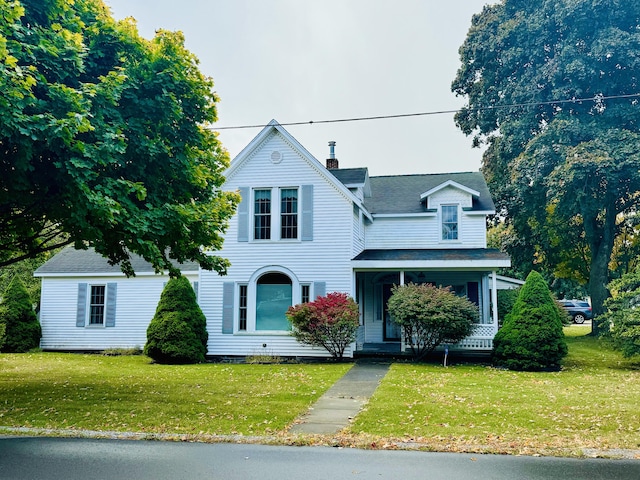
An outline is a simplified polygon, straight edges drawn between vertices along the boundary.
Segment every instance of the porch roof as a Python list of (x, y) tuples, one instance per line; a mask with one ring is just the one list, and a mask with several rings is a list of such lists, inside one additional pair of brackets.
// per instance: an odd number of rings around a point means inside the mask
[(488, 269), (510, 267), (510, 256), (496, 249), (488, 249), (478, 248), (476, 249), (374, 249), (364, 250), (352, 260), (352, 267), (357, 268), (429, 268)]

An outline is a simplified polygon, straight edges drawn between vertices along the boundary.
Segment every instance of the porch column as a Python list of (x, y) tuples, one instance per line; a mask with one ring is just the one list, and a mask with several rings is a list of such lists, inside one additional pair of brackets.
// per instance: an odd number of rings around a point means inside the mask
[(400, 285), (404, 285), (405, 283), (405, 271), (401, 270), (399, 273), (400, 281)]
[(497, 333), (498, 327), (498, 322), (497, 299), (497, 277), (495, 269), (492, 273), (491, 297), (492, 303), (492, 313), (494, 328)]

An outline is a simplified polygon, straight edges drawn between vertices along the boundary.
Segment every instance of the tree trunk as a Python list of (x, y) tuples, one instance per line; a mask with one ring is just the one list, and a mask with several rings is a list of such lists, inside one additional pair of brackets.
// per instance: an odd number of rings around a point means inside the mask
[[(604, 302), (609, 297), (609, 292), (607, 286), (609, 279), (609, 264), (614, 244), (616, 224), (615, 223), (615, 214), (610, 214), (615, 210), (612, 208), (607, 208), (604, 216), (604, 220), (600, 227), (594, 229), (590, 232), (586, 229), (587, 237), (591, 232), (594, 238), (590, 238), (591, 252), (591, 260), (589, 280), (589, 290), (593, 314), (591, 335), (598, 336), (598, 329), (596, 321), (596, 317), (604, 312)], [(592, 223), (596, 224), (598, 220), (594, 219)]]
[(598, 332), (597, 324), (595, 318), (604, 312), (604, 301), (609, 297), (609, 292), (606, 286), (608, 282), (608, 271), (609, 255), (601, 251), (596, 252), (592, 252), (592, 258), (590, 270), (589, 289), (594, 318), (592, 321), (592, 326), (591, 335), (597, 336)]

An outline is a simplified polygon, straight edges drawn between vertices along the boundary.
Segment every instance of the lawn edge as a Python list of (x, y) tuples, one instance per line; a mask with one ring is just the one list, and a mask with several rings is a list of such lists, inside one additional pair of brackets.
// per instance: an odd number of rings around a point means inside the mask
[(63, 429), (53, 429), (0, 426), (0, 439), (5, 438), (25, 436), (42, 437), (149, 441), (160, 441), (194, 443), (218, 443), (259, 444), (277, 446), (321, 446), (367, 450), (393, 450), (422, 451), (436, 453), (458, 453), (484, 455), (490, 454), (537, 457), (590, 458), (640, 460), (640, 450), (630, 449), (602, 449), (586, 448), (562, 449), (555, 447), (537, 449), (523, 448), (517, 446), (496, 448), (485, 445), (477, 445), (453, 442), (446, 444), (416, 441), (393, 440), (377, 437), (339, 433), (334, 435), (307, 435), (299, 434), (293, 435), (286, 432), (262, 436), (166, 433), (104, 431)]

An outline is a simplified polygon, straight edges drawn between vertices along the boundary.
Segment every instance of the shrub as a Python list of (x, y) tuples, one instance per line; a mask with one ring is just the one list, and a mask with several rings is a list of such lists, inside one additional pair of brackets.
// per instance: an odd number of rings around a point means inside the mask
[(568, 350), (564, 339), (563, 326), (563, 319), (564, 313), (552, 296), (546, 283), (539, 273), (532, 271), (528, 276), (513, 307), (512, 311), (507, 315), (503, 326), (497, 333), (494, 339), (494, 346), (492, 356), (495, 365), (511, 369), (533, 371), (559, 369), (561, 360), (566, 356)]
[(474, 324), (478, 317), (478, 308), (467, 299), (456, 295), (447, 287), (437, 287), (431, 284), (418, 284), (411, 283), (401, 286), (394, 286), (388, 304), (388, 310), (393, 320), (403, 327), (405, 340), (411, 347), (415, 359), (421, 359), (442, 343), (456, 343), (472, 333)]
[(2, 351), (2, 347), (4, 346), (5, 340), (6, 325), (0, 320), (0, 351)]
[(598, 330), (601, 336), (610, 340), (613, 348), (622, 352), (625, 357), (631, 357), (635, 355), (640, 355), (640, 308), (640, 271), (624, 274), (620, 279), (613, 280), (608, 286), (612, 296), (605, 302), (606, 312), (598, 318)]
[(510, 313), (520, 292), (520, 288), (514, 288), (516, 289), (497, 290), (497, 307), (498, 319), (499, 325), (505, 324), (504, 323), (505, 316)]
[(208, 334), (206, 328), (206, 319), (197, 303), (195, 294), (187, 278), (182, 276), (170, 279), (163, 291), (154, 316), (147, 330), (147, 342), (144, 348), (144, 353), (158, 363), (175, 364), (200, 363), (204, 361), (207, 349)]
[(41, 335), (41, 327), (37, 317), (34, 311), (31, 299), (27, 291), (19, 277), (14, 277), (7, 288), (4, 293), (2, 304), (0, 304), (0, 322), (5, 326), (3, 352), (14, 353), (23, 353), (39, 347)]
[(294, 306), (289, 308), (286, 314), (288, 320), (292, 323), (293, 329), (291, 334), (301, 343), (325, 348), (335, 359), (342, 359), (347, 346), (355, 341), (356, 332), (359, 325), (359, 311), (358, 306), (353, 299), (344, 293), (333, 292), (323, 297), (318, 296), (315, 301)]

